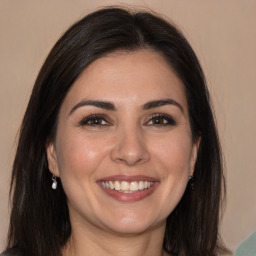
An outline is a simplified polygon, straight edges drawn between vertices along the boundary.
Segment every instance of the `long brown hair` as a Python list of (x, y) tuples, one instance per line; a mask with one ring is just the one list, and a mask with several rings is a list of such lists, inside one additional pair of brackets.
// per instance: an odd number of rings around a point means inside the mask
[(150, 48), (162, 54), (184, 84), (187, 98), (191, 128), (194, 138), (201, 136), (201, 141), (194, 173), (194, 191), (188, 186), (181, 200), (175, 209), (168, 217), (163, 247), (168, 252), (173, 255), (214, 256), (225, 252), (225, 248), (221, 245), (218, 230), (220, 206), (225, 190), (220, 146), (208, 92), (204, 76), (198, 60), (190, 45), (179, 30), (173, 25), (161, 18), (153, 14), (145, 12), (133, 12), (118, 8), (104, 8), (88, 15), (70, 27), (54, 46), (41, 69), (34, 86), (23, 121), (20, 131), (20, 136), (13, 168), (11, 188), (12, 200), (12, 208), (7, 248), (17, 246), (30, 256), (61, 256), (61, 248), (65, 245), (71, 234), (71, 229), (65, 192), (60, 184), (56, 192), (51, 190), (51, 175), (48, 169), (45, 147), (47, 141), (54, 140), (56, 131), (58, 113), (64, 99), (73, 84), (84, 69), (92, 62), (108, 53), (120, 50), (132, 51), (137, 49)]

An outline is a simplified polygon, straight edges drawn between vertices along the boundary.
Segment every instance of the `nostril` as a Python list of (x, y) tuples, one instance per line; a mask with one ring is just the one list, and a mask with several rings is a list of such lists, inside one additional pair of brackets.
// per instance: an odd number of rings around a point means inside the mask
[(150, 154), (147, 147), (145, 142), (141, 139), (137, 138), (134, 136), (125, 136), (127, 137), (119, 138), (120, 139), (116, 141), (116, 144), (113, 149), (111, 153), (111, 159), (116, 162), (121, 163), (123, 163), (129, 166), (137, 165), (149, 160), (150, 156)]

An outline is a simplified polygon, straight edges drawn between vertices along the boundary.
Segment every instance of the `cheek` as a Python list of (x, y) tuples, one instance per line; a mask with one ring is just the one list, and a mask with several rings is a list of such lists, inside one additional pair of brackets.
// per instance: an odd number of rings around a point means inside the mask
[(67, 138), (61, 140), (58, 147), (57, 154), (60, 175), (63, 180), (67, 174), (70, 177), (76, 178), (78, 180), (83, 179), (85, 176), (92, 175), (102, 161), (105, 157), (107, 153), (106, 154), (106, 149), (102, 145), (103, 141), (92, 138), (86, 138), (83, 133), (76, 135), (72, 136), (62, 136), (62, 138)]
[(162, 177), (163, 185), (163, 189), (159, 198), (159, 200), (163, 206), (163, 210), (167, 216), (171, 213), (182, 197), (184, 193), (185, 189), (187, 185), (189, 173), (192, 147), (190, 136), (180, 136), (176, 135), (174, 136), (168, 136), (163, 140), (159, 142), (160, 147), (155, 145), (154, 150), (154, 154), (156, 158), (159, 165), (158, 168), (160, 168)]
[(175, 134), (170, 135), (165, 137), (161, 140), (154, 143), (152, 149), (154, 150), (154, 154), (158, 157), (160, 162), (165, 166), (165, 170), (168, 175), (172, 175), (177, 176), (185, 174), (189, 171), (190, 167), (191, 160), (192, 144), (191, 139), (189, 135)]

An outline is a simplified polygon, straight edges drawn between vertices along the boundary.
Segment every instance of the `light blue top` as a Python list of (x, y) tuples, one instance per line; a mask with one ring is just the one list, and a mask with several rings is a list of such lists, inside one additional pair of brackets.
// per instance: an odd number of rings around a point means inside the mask
[(235, 253), (235, 256), (256, 256), (256, 231), (253, 232), (248, 238), (239, 245)]

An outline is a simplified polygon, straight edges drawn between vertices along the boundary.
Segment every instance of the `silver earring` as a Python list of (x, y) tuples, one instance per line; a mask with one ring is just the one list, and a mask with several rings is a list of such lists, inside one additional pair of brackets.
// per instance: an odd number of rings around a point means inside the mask
[(52, 182), (52, 189), (55, 189), (53, 190), (57, 189), (57, 182), (56, 177), (54, 174), (52, 177), (53, 184)]

